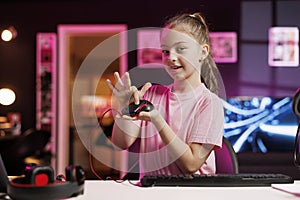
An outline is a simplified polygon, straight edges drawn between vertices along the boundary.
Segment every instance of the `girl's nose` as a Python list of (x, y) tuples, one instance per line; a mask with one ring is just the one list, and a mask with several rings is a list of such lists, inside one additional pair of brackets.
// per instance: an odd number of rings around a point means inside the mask
[(175, 52), (170, 52), (169, 59), (172, 63), (176, 62), (177, 60), (177, 56)]

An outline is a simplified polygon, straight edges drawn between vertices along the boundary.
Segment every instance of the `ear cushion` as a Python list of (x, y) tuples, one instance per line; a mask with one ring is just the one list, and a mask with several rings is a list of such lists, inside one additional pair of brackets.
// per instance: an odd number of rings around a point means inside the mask
[(86, 179), (84, 170), (83, 169), (81, 166), (76, 166), (75, 168), (76, 176), (75, 174), (77, 182), (80, 184), (84, 183), (85, 179)]
[(18, 184), (27, 184), (39, 186), (48, 185), (46, 184), (53, 183), (54, 181), (54, 173), (52, 168), (47, 166), (33, 166), (35, 167), (30, 167), (30, 169), (26, 169), (26, 172), (25, 177), (24, 177), (13, 179), (14, 182)]
[(75, 166), (75, 167), (71, 165), (70, 165), (68, 166), (67, 166), (65, 170), (66, 172), (66, 181), (74, 182), (75, 181), (80, 182), (84, 182), (84, 181), (86, 177), (85, 178), (85, 173), (81, 166)]
[(42, 185), (46, 185), (54, 182), (54, 173), (52, 168), (48, 166), (35, 166), (30, 170), (28, 171), (26, 176), (27, 182), (28, 184), (32, 184), (41, 186)]

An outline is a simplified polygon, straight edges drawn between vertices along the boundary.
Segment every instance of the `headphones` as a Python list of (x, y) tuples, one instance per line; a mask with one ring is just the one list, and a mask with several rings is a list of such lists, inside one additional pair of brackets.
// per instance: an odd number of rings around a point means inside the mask
[(293, 110), (295, 114), (299, 117), (300, 117), (300, 88), (298, 88), (293, 98), (292, 105)]
[(85, 171), (79, 166), (74, 166), (70, 165), (65, 168), (65, 175), (58, 175), (54, 181), (54, 173), (52, 168), (48, 166), (41, 166), (37, 165), (29, 166), (31, 165), (25, 167), (25, 175), (21, 177), (10, 180), (7, 186), (7, 193), (12, 199), (16, 200), (20, 199), (25, 200), (49, 200), (65, 198), (74, 197), (84, 193)]

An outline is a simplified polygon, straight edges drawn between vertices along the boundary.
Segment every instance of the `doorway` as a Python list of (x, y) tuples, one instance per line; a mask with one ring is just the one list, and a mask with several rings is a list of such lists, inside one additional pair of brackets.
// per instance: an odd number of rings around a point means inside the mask
[[(127, 54), (125, 53), (127, 49), (127, 38), (126, 34), (127, 28), (126, 24), (98, 25), (65, 25), (63, 24), (58, 26), (58, 57), (59, 61), (58, 66), (58, 94), (57, 131), (57, 142), (56, 169), (57, 173), (64, 173), (65, 167), (69, 164), (70, 158), (74, 164), (83, 164), (78, 161), (80, 157), (86, 155), (79, 155), (80, 149), (77, 154), (73, 152), (70, 156), (71, 147), (75, 144), (70, 145), (70, 132), (78, 131), (78, 126), (92, 126), (98, 121), (95, 117), (95, 111), (90, 112), (89, 107), (89, 103), (94, 104), (96, 99), (100, 106), (107, 105), (110, 100), (111, 93), (105, 82), (106, 79), (112, 77), (114, 71), (118, 71), (122, 76), (127, 70)], [(109, 44), (109, 49), (104, 46)], [(85, 134), (83, 137), (87, 137)]]

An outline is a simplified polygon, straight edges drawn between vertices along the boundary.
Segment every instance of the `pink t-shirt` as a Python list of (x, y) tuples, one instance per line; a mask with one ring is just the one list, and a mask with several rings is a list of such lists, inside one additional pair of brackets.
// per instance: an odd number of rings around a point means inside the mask
[[(222, 101), (214, 94), (207, 89), (204, 84), (202, 84), (194, 90), (187, 93), (174, 93), (171, 91), (172, 85), (168, 86), (154, 85), (150, 88), (144, 96), (144, 99), (146, 99), (153, 103), (155, 109), (159, 110), (162, 115), (172, 129), (177, 135), (181, 139), (188, 144), (190, 143), (213, 144), (215, 149), (221, 147), (222, 143), (224, 118)], [(155, 127), (151, 122), (141, 121), (140, 144), (140, 168), (141, 176), (155, 174), (184, 174), (175, 163), (176, 158), (170, 156), (166, 146), (162, 141), (158, 132)], [(206, 161), (196, 173), (207, 174), (215, 173), (215, 161), (214, 150), (212, 152)]]

